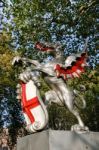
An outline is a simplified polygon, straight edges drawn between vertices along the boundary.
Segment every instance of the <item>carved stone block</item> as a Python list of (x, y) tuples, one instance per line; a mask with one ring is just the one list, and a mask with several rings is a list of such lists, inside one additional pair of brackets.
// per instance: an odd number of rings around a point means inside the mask
[(41, 132), (29, 135), (25, 137), (19, 139), (17, 143), (17, 150), (99, 150), (99, 132), (92, 132), (80, 134), (70, 131), (64, 131), (46, 130)]

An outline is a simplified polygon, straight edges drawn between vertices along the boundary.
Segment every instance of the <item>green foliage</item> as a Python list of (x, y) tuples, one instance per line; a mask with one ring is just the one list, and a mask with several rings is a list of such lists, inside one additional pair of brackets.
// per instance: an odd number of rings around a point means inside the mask
[[(41, 61), (47, 56), (41, 53), (36, 50), (34, 46), (35, 42), (40, 41), (55, 42), (59, 41), (62, 45), (62, 49), (65, 55), (67, 55), (72, 53), (76, 53), (82, 50), (86, 37), (89, 37), (88, 50), (89, 60), (89, 64), (96, 67), (87, 69), (87, 72), (78, 79), (68, 80), (67, 83), (73, 90), (75, 88), (80, 91), (80, 84), (85, 85), (87, 91), (79, 93), (85, 97), (87, 104), (87, 108), (84, 110), (80, 110), (83, 119), (86, 125), (92, 130), (99, 131), (99, 110), (98, 112), (99, 104), (99, 95), (98, 97), (99, 89), (99, 77), (98, 75), (99, 69), (97, 65), (98, 59), (97, 50), (99, 49), (98, 44), (97, 32), (98, 30), (98, 4), (97, 0), (92, 0), (88, 1), (84, 0), (78, 0), (74, 1), (66, 0), (28, 0), (11, 0), (11, 4), (9, 5), (6, 0), (2, 8), (3, 16), (1, 22), (3, 27), (0, 33), (0, 96), (1, 100), (4, 98), (8, 99), (9, 108), (12, 119), (13, 125), (12, 123), (13, 132), (15, 126), (14, 122), (14, 118), (16, 118), (16, 124), (18, 127), (19, 123), (17, 120), (17, 117), (20, 117), (20, 113), (16, 112), (15, 107), (20, 112), (20, 108), (19, 103), (17, 103), (15, 98), (16, 94), (14, 93), (15, 89), (16, 81), (15, 74), (17, 74), (17, 70), (14, 70), (11, 65), (12, 58), (17, 55), (25, 56), (33, 59), (37, 59)], [(76, 123), (75, 119), (66, 108), (60, 107), (54, 104), (48, 108), (49, 110), (50, 121), (49, 124), (52, 129), (69, 129), (72, 124)], [(41, 77), (42, 86), (41, 89), (41, 94), (43, 98), (44, 94), (49, 88)], [(79, 99), (77, 99), (77, 102), (80, 103)]]
[(3, 32), (0, 34), (0, 85), (13, 85), (15, 79), (14, 74), (14, 70), (12, 68), (11, 62), (13, 58), (15, 55), (13, 51), (14, 50), (10, 50), (9, 43), (10, 39), (11, 39), (7, 33)]
[(34, 47), (35, 42), (40, 41), (44, 41), (53, 42), (60, 41), (64, 47), (62, 48), (66, 50), (66, 54), (73, 52), (77, 52), (77, 50), (81, 49), (81, 43), (83, 46), (83, 41), (84, 41), (86, 37), (90, 37), (89, 44), (90, 42), (89, 50), (89, 54), (96, 56), (97, 44), (98, 19), (97, 21), (98, 15), (97, 0), (85, 1), (86, 0), (78, 1), (80, 0), (70, 2), (69, 0), (56, 0), (58, 1), (52, 0), (48, 1), (48, 0), (41, 1), (13, 0), (11, 1), (12, 5), (8, 8), (6, 10), (7, 14), (10, 14), (14, 17), (11, 19), (12, 25), (11, 23), (10, 27), (13, 31), (13, 40), (16, 44), (14, 45), (17, 49), (19, 51), (24, 55), (31, 57), (34, 59), (39, 58), (40, 60), (42, 56), (38, 54)]

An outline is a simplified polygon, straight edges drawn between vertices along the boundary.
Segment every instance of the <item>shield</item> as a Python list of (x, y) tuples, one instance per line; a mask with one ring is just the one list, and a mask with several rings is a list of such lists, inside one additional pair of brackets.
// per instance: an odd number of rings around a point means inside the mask
[(30, 82), (24, 83), (22, 81), (21, 86), (22, 93), (21, 98), (22, 96), (21, 101), (23, 112), (25, 119), (26, 124), (29, 128), (29, 125), (34, 125), (35, 123), (37, 124), (38, 122), (39, 126), (40, 127), (36, 127), (39, 128), (36, 130), (40, 130), (44, 128), (45, 125), (46, 127), (46, 115), (44, 110), (40, 102), (41, 97), (39, 96), (37, 87), (36, 86), (32, 80), (28, 81)]

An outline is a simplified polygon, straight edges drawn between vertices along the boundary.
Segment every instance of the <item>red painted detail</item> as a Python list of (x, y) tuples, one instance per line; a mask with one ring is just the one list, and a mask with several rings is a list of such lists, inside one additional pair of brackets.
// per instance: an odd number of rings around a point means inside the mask
[(40, 105), (38, 98), (39, 97), (35, 97), (29, 100), (27, 100), (26, 95), (26, 84), (25, 83), (21, 83), (22, 91), (22, 102), (23, 112), (27, 114), (32, 124), (35, 120), (35, 119), (33, 115), (30, 110), (31, 109), (36, 107)]
[(85, 63), (87, 58), (87, 53), (82, 53), (80, 58), (81, 59), (77, 60), (76, 64), (79, 66), (81, 66), (81, 64)]
[(53, 51), (55, 49), (53, 47), (49, 47), (39, 42), (37, 42), (35, 46), (35, 48), (36, 48), (41, 51)]
[[(73, 79), (73, 76), (74, 78), (73, 73), (76, 73), (78, 76), (79, 77), (81, 76), (79, 75), (85, 71), (83, 66), (81, 66), (82, 64), (86, 62), (86, 56), (87, 54), (86, 53), (82, 53), (81, 57), (77, 60), (76, 61), (74, 64), (75, 65), (70, 66), (66, 68), (62, 67), (58, 64), (57, 63), (54, 69), (57, 73), (58, 71), (58, 76), (57, 77), (63, 76), (65, 80), (66, 78), (67, 80), (67, 77), (68, 75), (72, 77)], [(79, 73), (76, 71), (78, 70), (82, 71)]]
[(35, 46), (37, 49), (41, 49), (42, 48), (42, 44), (38, 42), (37, 42)]

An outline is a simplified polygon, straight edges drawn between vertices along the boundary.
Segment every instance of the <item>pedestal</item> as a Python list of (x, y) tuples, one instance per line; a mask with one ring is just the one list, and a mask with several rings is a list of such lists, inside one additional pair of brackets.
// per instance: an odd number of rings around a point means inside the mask
[(17, 150), (99, 150), (99, 132), (92, 132), (80, 134), (70, 131), (64, 131), (46, 130), (41, 132), (29, 135), (19, 139), (17, 143)]

